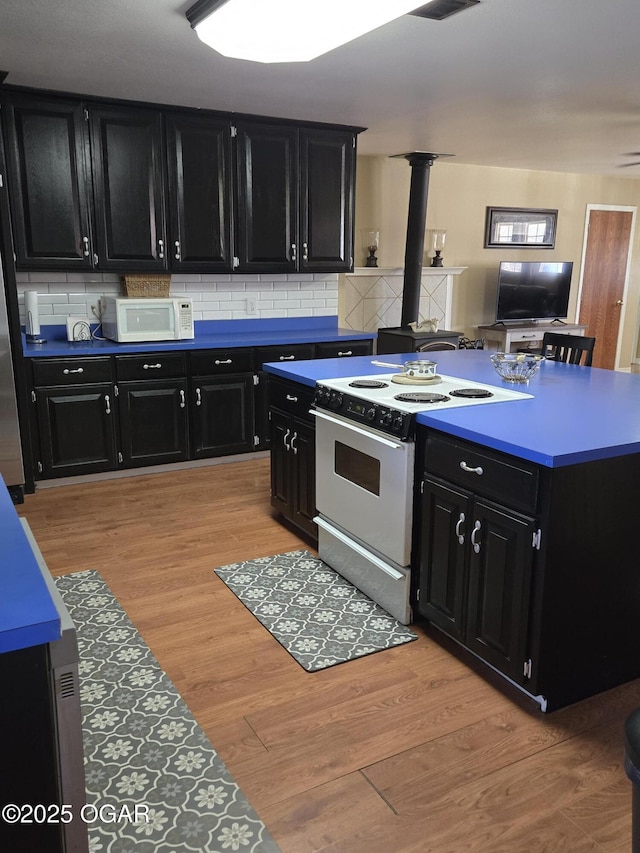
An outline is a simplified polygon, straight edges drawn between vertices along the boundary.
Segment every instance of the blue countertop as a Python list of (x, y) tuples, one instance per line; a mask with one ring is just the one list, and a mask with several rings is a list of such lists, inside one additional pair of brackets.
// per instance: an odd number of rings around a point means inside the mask
[[(417, 415), (417, 423), (550, 467), (557, 467), (640, 452), (640, 375), (545, 361), (527, 386), (505, 384), (511, 388), (532, 394), (533, 398), (511, 402), (428, 412)], [(312, 386), (321, 379), (386, 373), (386, 369), (372, 364), (373, 357), (303, 361), (295, 363), (266, 365), (266, 371)], [(502, 384), (485, 351), (461, 350), (431, 353), (429, 358), (438, 362), (438, 373), (495, 385)], [(380, 361), (400, 364), (416, 358), (416, 353), (379, 356)]]
[(376, 334), (338, 328), (336, 316), (216, 321), (195, 321), (195, 338), (181, 341), (163, 341), (129, 344), (97, 339), (86, 342), (67, 342), (65, 325), (50, 325), (41, 327), (41, 336), (47, 340), (44, 344), (28, 344), (23, 333), (23, 354), (27, 357), (61, 357), (143, 353), (154, 351), (191, 351), (206, 349), (298, 344), (346, 340), (373, 340)]
[(39, 566), (1, 476), (0, 479), (0, 653), (42, 644), (59, 639), (61, 635), (60, 617), (51, 597)]

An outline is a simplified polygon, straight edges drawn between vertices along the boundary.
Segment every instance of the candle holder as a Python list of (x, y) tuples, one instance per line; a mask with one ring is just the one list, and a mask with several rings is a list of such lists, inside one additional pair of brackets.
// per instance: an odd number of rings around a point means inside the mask
[(366, 232), (366, 243), (369, 254), (366, 260), (365, 267), (374, 267), (378, 267), (376, 253), (379, 247), (379, 231), (375, 230), (370, 231)]
[(433, 255), (431, 263), (431, 267), (443, 267), (443, 260), (441, 254), (445, 244), (446, 234), (446, 230), (436, 229), (429, 229), (427, 233), (429, 238), (430, 248)]

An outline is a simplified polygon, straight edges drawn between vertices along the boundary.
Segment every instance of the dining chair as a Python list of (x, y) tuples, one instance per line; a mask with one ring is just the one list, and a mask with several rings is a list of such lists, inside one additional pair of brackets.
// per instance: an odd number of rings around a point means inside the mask
[(542, 346), (542, 354), (549, 360), (559, 361), (572, 364), (581, 364), (584, 354), (584, 366), (592, 366), (593, 353), (596, 338), (583, 336), (550, 332), (544, 332)]

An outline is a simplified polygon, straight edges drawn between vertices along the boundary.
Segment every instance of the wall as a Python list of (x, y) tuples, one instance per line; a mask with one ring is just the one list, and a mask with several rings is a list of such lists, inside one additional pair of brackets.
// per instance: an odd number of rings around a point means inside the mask
[[(634, 179), (471, 166), (442, 160), (434, 163), (430, 175), (426, 228), (446, 228), (447, 234), (443, 256), (445, 266), (464, 266), (469, 268), (454, 280), (451, 327), (475, 338), (477, 324), (493, 322), (498, 265), (500, 260), (574, 260), (574, 271), (569, 318), (574, 321), (576, 314), (587, 204), (640, 206), (640, 181)], [(411, 168), (405, 160), (362, 156), (358, 158), (356, 196), (356, 266), (363, 265), (366, 254), (363, 243), (363, 231), (372, 228), (380, 229), (379, 265), (383, 267), (403, 267)], [(553, 250), (484, 249), (485, 214), (487, 206), (503, 206), (559, 209), (556, 245)], [(627, 367), (636, 353), (640, 295), (640, 227), (636, 227), (623, 325), (621, 365)]]
[[(174, 274), (171, 278), (171, 296), (185, 295), (193, 300), (194, 320), (222, 320), (251, 318), (260, 318), (338, 315), (338, 274), (266, 274), (248, 276), (214, 275), (186, 275)], [(17, 286), (19, 297), (21, 321), (24, 325), (24, 290), (36, 290), (39, 294), (38, 304), (41, 324), (64, 324), (66, 316), (72, 315), (92, 317), (91, 308), (102, 294), (120, 295), (120, 279), (118, 274), (100, 273), (29, 272), (17, 274)], [(256, 311), (250, 314), (246, 311), (248, 298), (255, 299)]]

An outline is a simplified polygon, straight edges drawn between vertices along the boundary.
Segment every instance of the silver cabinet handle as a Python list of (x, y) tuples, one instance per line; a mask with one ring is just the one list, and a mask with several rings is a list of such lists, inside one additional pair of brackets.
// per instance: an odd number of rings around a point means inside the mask
[(160, 259), (164, 259), (164, 240), (162, 239), (158, 239), (158, 251), (159, 249), (158, 255)]
[(298, 398), (299, 397), (288, 394), (286, 396), (286, 400), (292, 402), (298, 402)]
[(286, 361), (295, 360), (295, 355), (290, 355), (288, 356), (280, 356), (279, 359), (281, 361)]
[(288, 428), (283, 438), (283, 443), (287, 451), (291, 450), (290, 449), (290, 446), (287, 441), (288, 438), (291, 432), (292, 431)]
[(467, 472), (474, 473), (480, 476), (484, 474), (482, 466), (472, 467), (468, 466), (465, 461), (460, 461), (460, 467), (463, 471)]
[(201, 406), (202, 404), (201, 389), (196, 387), (195, 391), (196, 395), (196, 404), (197, 406)]
[(295, 243), (291, 243), (291, 259), (294, 263), (297, 259), (297, 247)]
[(297, 432), (294, 432), (290, 442), (290, 446), (291, 450), (293, 450), (294, 454), (297, 454), (298, 450), (296, 446), (295, 445), (295, 441), (297, 440), (298, 436)]
[(106, 414), (109, 415), (111, 414), (110, 399), (109, 395), (105, 395), (105, 402)]
[(214, 362), (215, 365), (225, 365), (232, 364), (232, 359), (228, 358), (230, 359), (222, 360), (216, 359)]
[(174, 244), (175, 248), (175, 251), (174, 256), (176, 260), (181, 260), (180, 241), (176, 240)]
[(82, 238), (83, 246), (84, 246), (83, 250), (83, 254), (85, 257), (89, 257), (90, 253), (89, 244), (89, 238), (86, 236)]
[(455, 534), (458, 539), (459, 544), (464, 544), (464, 540), (465, 538), (463, 533), (461, 533), (461, 525), (465, 522), (466, 518), (465, 513), (461, 512), (455, 530)]
[(145, 363), (144, 365), (143, 363), (143, 369), (147, 370), (152, 369), (159, 369), (162, 367), (162, 363), (150, 364)]
[(338, 351), (337, 355), (339, 356), (337, 357), (346, 357), (351, 356), (353, 355), (353, 351)]
[(308, 261), (308, 245), (305, 241), (302, 245), (303, 251), (303, 259), (304, 261)]
[(66, 375), (73, 374), (82, 374), (84, 371), (82, 367), (74, 369), (69, 369), (65, 368), (62, 373)]
[(184, 390), (181, 389), (179, 392), (180, 398), (180, 408), (185, 408), (186, 403)]
[(471, 536), (471, 542), (473, 546), (474, 551), (476, 554), (480, 552), (480, 544), (476, 540), (476, 535), (481, 529), (481, 522), (476, 520)]

